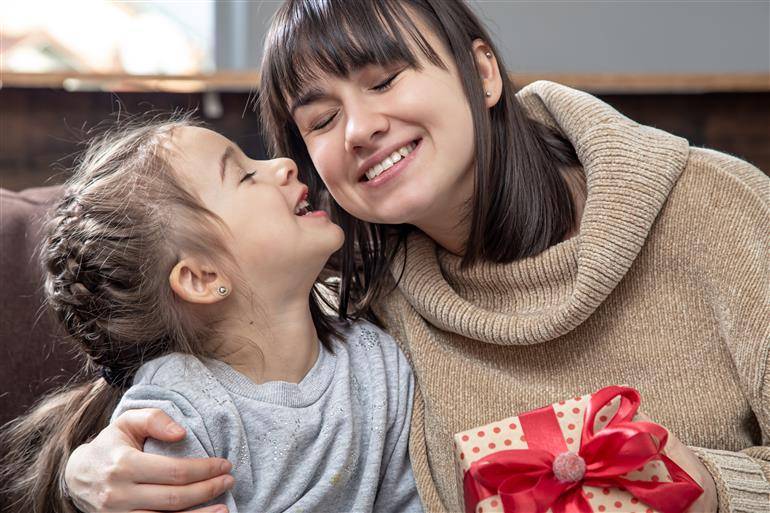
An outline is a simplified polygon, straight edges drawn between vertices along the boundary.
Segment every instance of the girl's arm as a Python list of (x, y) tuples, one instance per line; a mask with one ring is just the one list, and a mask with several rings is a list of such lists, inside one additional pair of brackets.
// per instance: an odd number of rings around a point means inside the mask
[[(232, 465), (223, 458), (176, 458), (142, 452), (145, 440), (150, 439), (171, 443), (185, 439), (189, 433), (160, 409), (136, 409), (126, 411), (119, 416), (92, 441), (75, 449), (67, 462), (64, 479), (73, 502), (83, 512), (112, 512), (138, 510), (149, 511), (188, 510), (218, 497), (234, 486), (234, 479), (229, 474)], [(227, 511), (226, 506), (216, 505), (193, 510), (197, 513), (223, 513)]]

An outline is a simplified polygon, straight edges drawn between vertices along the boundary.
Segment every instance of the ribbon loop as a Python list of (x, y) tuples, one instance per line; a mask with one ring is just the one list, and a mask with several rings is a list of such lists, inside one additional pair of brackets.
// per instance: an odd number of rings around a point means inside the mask
[[(543, 513), (551, 509), (553, 513), (592, 513), (591, 508), (582, 491), (584, 485), (624, 489), (648, 505), (664, 513), (683, 513), (702, 492), (702, 488), (675, 463), (662, 453), (667, 441), (667, 431), (656, 423), (632, 421), (641, 403), (640, 394), (632, 388), (612, 386), (600, 390), (592, 395), (585, 413), (580, 450), (576, 453), (558, 449), (564, 445), (533, 436), (526, 431), (529, 449), (507, 450), (490, 454), (471, 464), (464, 477), (464, 485), (466, 512), (472, 513), (480, 500), (493, 495), (499, 495), (505, 512), (528, 511)], [(666, 466), (674, 482), (634, 481), (624, 477), (627, 473), (642, 467), (651, 460), (661, 460)], [(519, 416), (523, 428), (551, 433), (559, 429), (551, 408), (543, 408)], [(618, 407), (602, 430), (595, 432), (595, 420), (598, 413), (619, 397)]]

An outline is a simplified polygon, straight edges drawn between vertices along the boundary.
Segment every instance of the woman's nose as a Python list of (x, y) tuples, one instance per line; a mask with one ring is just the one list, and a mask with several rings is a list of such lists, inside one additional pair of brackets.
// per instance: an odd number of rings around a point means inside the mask
[(386, 133), (389, 127), (389, 122), (387, 117), (365, 102), (362, 101), (358, 102), (350, 102), (346, 107), (345, 145), (348, 152), (356, 152), (370, 147), (376, 143), (380, 135)]
[(275, 178), (278, 185), (287, 185), (296, 180), (298, 175), (296, 163), (292, 160), (287, 158), (279, 158), (273, 160), (275, 171)]

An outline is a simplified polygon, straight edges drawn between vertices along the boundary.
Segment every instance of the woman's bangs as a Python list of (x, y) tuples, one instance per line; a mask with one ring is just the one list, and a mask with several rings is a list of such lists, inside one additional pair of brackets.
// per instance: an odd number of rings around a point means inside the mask
[(269, 70), (272, 84), (280, 86), (284, 95), (294, 99), (322, 76), (330, 74), (337, 77), (345, 77), (367, 65), (385, 66), (398, 62), (417, 68), (419, 63), (413, 48), (418, 48), (430, 62), (443, 67), (441, 60), (414, 24), (413, 17), (397, 0), (364, 1), (334, 0), (293, 2), (285, 12), (286, 17), (278, 23), (266, 47), (272, 49), (265, 56), (264, 63)]

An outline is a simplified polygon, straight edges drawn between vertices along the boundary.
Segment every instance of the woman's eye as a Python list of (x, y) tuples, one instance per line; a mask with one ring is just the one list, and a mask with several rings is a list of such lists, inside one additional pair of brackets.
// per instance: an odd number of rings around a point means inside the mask
[(240, 181), (239, 184), (242, 183), (256, 175), (256, 171), (252, 171), (254, 172), (246, 173)]
[(390, 88), (392, 85), (393, 80), (401, 73), (399, 72), (394, 74), (384, 81), (374, 86), (372, 89), (376, 91), (384, 91)]
[(336, 112), (324, 118), (314, 125), (312, 126), (311, 130), (313, 131), (322, 129), (328, 125), (334, 118), (336, 116)]

